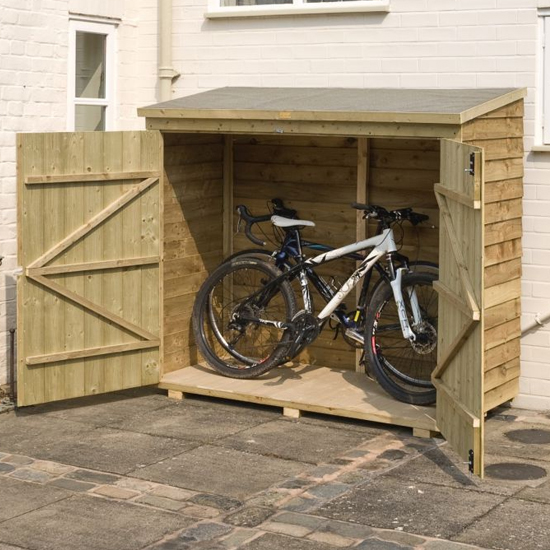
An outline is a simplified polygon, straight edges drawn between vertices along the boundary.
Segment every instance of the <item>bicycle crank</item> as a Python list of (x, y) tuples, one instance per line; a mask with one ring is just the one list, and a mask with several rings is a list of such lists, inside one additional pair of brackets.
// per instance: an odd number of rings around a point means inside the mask
[(292, 358), (297, 356), (305, 347), (313, 342), (318, 336), (321, 330), (316, 317), (310, 313), (306, 312), (302, 310), (295, 314), (291, 321), (293, 340), (290, 346), (289, 354)]

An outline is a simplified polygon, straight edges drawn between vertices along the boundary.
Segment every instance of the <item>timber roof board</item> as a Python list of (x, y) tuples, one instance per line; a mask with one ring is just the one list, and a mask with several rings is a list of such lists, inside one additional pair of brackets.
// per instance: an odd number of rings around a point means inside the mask
[(287, 120), (320, 122), (325, 121), (384, 122), (432, 124), (461, 124), (525, 97), (527, 91), (523, 88), (461, 89), (401, 89), (293, 88), (224, 87), (138, 109), (138, 115), (153, 118), (203, 119), (218, 120), (238, 119), (243, 120)]

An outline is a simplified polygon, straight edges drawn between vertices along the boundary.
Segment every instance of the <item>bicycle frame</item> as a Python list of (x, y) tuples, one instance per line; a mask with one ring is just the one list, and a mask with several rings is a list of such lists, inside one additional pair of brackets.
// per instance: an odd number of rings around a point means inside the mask
[[(286, 272), (269, 283), (268, 287), (274, 286), (283, 279), (290, 279), (297, 275), (300, 283), (304, 307), (308, 313), (312, 313), (312, 305), (308, 282), (308, 270), (312, 268), (366, 249), (372, 248), (369, 254), (362, 259), (361, 263), (335, 294), (327, 298), (328, 302), (321, 312), (317, 315), (317, 319), (321, 324), (328, 319), (351, 291), (358, 283), (378, 262), (383, 256), (396, 253), (397, 251), (392, 228), (383, 230), (379, 235), (342, 247), (334, 249), (299, 263)], [(401, 288), (402, 278), (405, 268), (398, 268), (390, 281), (398, 312), (401, 328), (404, 338), (415, 341), (415, 335), (410, 326), (407, 316)], [(413, 290), (409, 295), (413, 312), (414, 325), (419, 324), (422, 320), (417, 298)], [(283, 328), (281, 324), (266, 320), (256, 319), (259, 324), (270, 324)], [(301, 256), (301, 243), (298, 237), (295, 242), (298, 248), (296, 256)], [(265, 288), (258, 292), (265, 292)]]

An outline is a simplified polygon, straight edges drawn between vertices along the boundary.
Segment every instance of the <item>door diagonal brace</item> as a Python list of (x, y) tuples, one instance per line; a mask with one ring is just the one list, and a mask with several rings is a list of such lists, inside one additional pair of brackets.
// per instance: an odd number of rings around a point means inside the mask
[(87, 222), (54, 246), (40, 257), (28, 265), (28, 268), (35, 268), (42, 267), (49, 262), (58, 256), (72, 245), (81, 239), (99, 225), (109, 218), (133, 199), (150, 187), (160, 179), (157, 177), (153, 177), (145, 180), (133, 187), (108, 206), (93, 217)]

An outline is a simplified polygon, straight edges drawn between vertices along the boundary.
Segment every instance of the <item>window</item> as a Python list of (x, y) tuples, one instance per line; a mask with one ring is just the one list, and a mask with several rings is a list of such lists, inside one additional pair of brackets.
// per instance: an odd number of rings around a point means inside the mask
[(374, 11), (389, 11), (389, 0), (209, 0), (209, 7), (206, 17), (210, 18), (223, 17), (232, 17), (278, 15), (291, 15), (313, 13)]
[(68, 78), (68, 129), (79, 131), (108, 130), (113, 128), (114, 114), (114, 64), (115, 47), (114, 43), (116, 26), (112, 25), (85, 21), (70, 21), (70, 48)]

